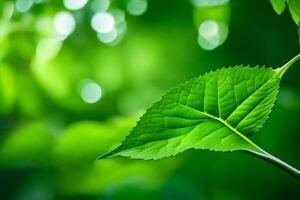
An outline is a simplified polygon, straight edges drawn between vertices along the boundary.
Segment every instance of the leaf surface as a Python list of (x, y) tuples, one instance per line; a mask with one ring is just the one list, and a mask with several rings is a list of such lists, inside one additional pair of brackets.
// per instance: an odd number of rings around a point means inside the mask
[(178, 87), (171, 90), (149, 109), (145, 113), (131, 132), (119, 147), (105, 156), (113, 156), (118, 155), (144, 159), (158, 159), (177, 154), (191, 148), (198, 149), (207, 149), (217, 151), (251, 150), (259, 152), (261, 150), (248, 138), (261, 128), (263, 124), (267, 119), (276, 98), (281, 77), (281, 71), (270, 68), (266, 68), (237, 66), (236, 67), (218, 70), (193, 79), (184, 83)]
[(272, 4), (273, 8), (277, 14), (280, 14), (285, 10), (286, 6), (286, 1), (284, 0), (270, 0), (271, 4)]
[(287, 1), (290, 12), (293, 19), (296, 24), (299, 25), (300, 13), (300, 1), (298, 0), (290, 0), (288, 1)]
[(299, 41), (300, 43), (300, 31), (299, 33), (300, 27), (300, 23), (299, 25), (300, 17), (300, 0), (270, 0), (271, 3), (273, 8), (278, 15), (282, 14), (282, 13), (285, 9), (287, 3), (289, 11), (293, 20), (298, 26), (298, 31)]

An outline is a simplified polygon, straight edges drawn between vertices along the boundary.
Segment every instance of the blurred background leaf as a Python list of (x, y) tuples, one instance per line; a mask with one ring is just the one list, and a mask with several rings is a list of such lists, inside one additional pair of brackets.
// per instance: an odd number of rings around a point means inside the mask
[(1, 146), (0, 155), (2, 166), (6, 165), (18, 168), (35, 167), (44, 164), (49, 161), (44, 158), (49, 158), (52, 146), (53, 146), (54, 140), (55, 135), (51, 132), (51, 126), (47, 125), (42, 122), (31, 122), (19, 127), (14, 131), (5, 137)]

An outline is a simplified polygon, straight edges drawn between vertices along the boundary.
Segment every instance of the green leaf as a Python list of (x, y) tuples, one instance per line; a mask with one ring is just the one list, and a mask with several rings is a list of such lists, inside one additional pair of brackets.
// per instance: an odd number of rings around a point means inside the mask
[[(273, 8), (276, 12), (277, 14), (281, 14), (284, 10), (286, 7), (286, 2), (288, 5), (288, 7), (293, 20), (299, 27), (300, 13), (300, 1), (298, 0), (270, 0), (271, 4), (272, 4)], [(299, 43), (300, 43), (300, 39), (299, 28), (298, 26)]]
[(300, 45), (300, 25), (298, 25), (298, 31), (299, 43)]
[(282, 74), (282, 70), (273, 70), (273, 68), (236, 66), (232, 68), (225, 68), (212, 72), (191, 80), (168, 92), (160, 101), (156, 103), (145, 113), (131, 133), (119, 147), (106, 156), (113, 156), (117, 155), (128, 156), (133, 158), (156, 159), (175, 155), (188, 149), (207, 149), (217, 151), (249, 150), (259, 152), (263, 151), (251, 141), (247, 138), (254, 134), (263, 124), (267, 119), (277, 95), (280, 80)]
[(0, 66), (0, 116), (8, 113), (11, 111), (15, 103), (16, 99), (16, 85), (15, 76), (13, 70), (8, 65), (1, 63)]
[(55, 131), (51, 125), (42, 121), (37, 121), (24, 124), (13, 131), (4, 138), (3, 139), (0, 149), (0, 165), (7, 167), (16, 168), (32, 166), (39, 166), (43, 165), (48, 164), (52, 148), (54, 145), (56, 140), (55, 135)]
[[(148, 190), (155, 189), (174, 173), (181, 161), (181, 159), (165, 159), (153, 162), (147, 162), (139, 160), (117, 159), (103, 159), (98, 161), (91, 165), (86, 166), (88, 167), (83, 168), (76, 165), (72, 168), (63, 168), (61, 174), (58, 178), (60, 191), (64, 191), (65, 194), (72, 195), (98, 195), (103, 192), (114, 190), (115, 192), (116, 188), (124, 186), (124, 184), (135, 184)], [(157, 173), (158, 170), (162, 173)], [(122, 199), (127, 199), (122, 196)], [(109, 199), (115, 199), (114, 197)]]
[(286, 6), (286, 1), (284, 0), (270, 0), (271, 4), (272, 4), (273, 8), (278, 15), (279, 13), (279, 15), (285, 10)]
[(290, 12), (292, 17), (294, 21), (297, 25), (299, 24), (300, 14), (300, 1), (298, 0), (291, 0), (287, 1)]
[(250, 140), (249, 137), (261, 128), (270, 113), (277, 96), (280, 80), (285, 73), (296, 61), (300, 59), (300, 54), (298, 54), (283, 66), (274, 70), (272, 68), (236, 66), (232, 68), (224, 68), (204, 75), (186, 82), (170, 91), (149, 109), (145, 113), (137, 124), (119, 147), (107, 154), (102, 155), (98, 158), (110, 157), (118, 155), (146, 159), (159, 159), (180, 153), (191, 148), (198, 149), (207, 149), (215, 151), (232, 151), (241, 150), (271, 163), (285, 171), (296, 178), (300, 180), (300, 171), (265, 151)]

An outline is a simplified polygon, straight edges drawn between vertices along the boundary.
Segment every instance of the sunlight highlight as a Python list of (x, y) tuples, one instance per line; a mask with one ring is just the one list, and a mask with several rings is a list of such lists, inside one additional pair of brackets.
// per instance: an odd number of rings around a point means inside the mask
[(84, 82), (80, 92), (80, 95), (83, 101), (87, 103), (92, 104), (97, 102), (101, 99), (102, 95), (102, 90), (100, 86), (100, 85), (95, 82), (91, 80), (84, 80)]
[(228, 28), (225, 24), (219, 23), (214, 20), (206, 20), (200, 24), (198, 31), (198, 42), (201, 47), (202, 48), (206, 50), (212, 50), (216, 48), (222, 44), (226, 39), (228, 34)]
[(82, 8), (87, 4), (88, 0), (64, 0), (63, 2), (65, 7), (70, 10), (78, 10)]
[(98, 33), (97, 36), (99, 40), (103, 43), (107, 43), (106, 44), (114, 42), (117, 39), (118, 35), (118, 31), (115, 29), (112, 30), (112, 31), (105, 33)]
[(16, 9), (16, 10), (22, 13), (24, 13), (28, 11), (29, 11), (32, 6), (34, 2), (33, 0), (17, 0), (15, 1)]
[(194, 6), (201, 7), (206, 7), (217, 6), (221, 6), (229, 2), (231, 0), (191, 0), (191, 2)]
[(110, 13), (106, 12), (98, 12), (92, 17), (91, 24), (92, 28), (99, 33), (107, 33), (113, 30), (114, 26), (115, 26), (115, 22), (114, 18)]
[(92, 6), (91, 4), (93, 12), (102, 12), (106, 11), (109, 7), (111, 3), (111, 1), (109, 0), (95, 0), (92, 2)]
[(72, 14), (68, 12), (63, 11), (58, 13), (57, 13), (54, 18), (54, 22), (55, 32), (58, 39), (63, 40), (65, 39), (74, 31), (75, 27), (75, 20)]
[(127, 5), (127, 9), (128, 13), (130, 13), (132, 15), (139, 16), (145, 13), (147, 9), (148, 5), (146, 0), (130, 0)]

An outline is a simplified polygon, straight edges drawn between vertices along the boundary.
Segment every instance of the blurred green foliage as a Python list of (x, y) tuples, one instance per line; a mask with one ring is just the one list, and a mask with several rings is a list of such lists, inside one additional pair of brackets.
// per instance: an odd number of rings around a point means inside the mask
[[(47, 0), (5, 0), (0, 2), (0, 182), (1, 199), (178, 199), (300, 199), (300, 183), (267, 163), (240, 153), (219, 153), (192, 151), (165, 160), (151, 161), (134, 160), (119, 158), (95, 161), (98, 156), (118, 146), (134, 125), (138, 116), (164, 93), (168, 89), (190, 78), (220, 67), (238, 64), (265, 64), (272, 67), (278, 67), (299, 52), (296, 27), (287, 11), (278, 17), (269, 1), (194, 0), (190, 1), (128, 0), (76, 0), (53, 1)], [(298, 79), (300, 68), (298, 63), (284, 77), (277, 104), (264, 128), (254, 138), (257, 144), (264, 144), (265, 149), (295, 166), (300, 167), (299, 153), (298, 115), (300, 107), (300, 85)], [(106, 15), (98, 15), (93, 26), (91, 21), (98, 12)]]
[(299, 22), (300, 18), (300, 1), (296, 0), (270, 0), (271, 3), (276, 13), (280, 15), (286, 8), (287, 6), (288, 8), (292, 18), (297, 25), (298, 25), (298, 30), (299, 42), (300, 44), (300, 26)]

